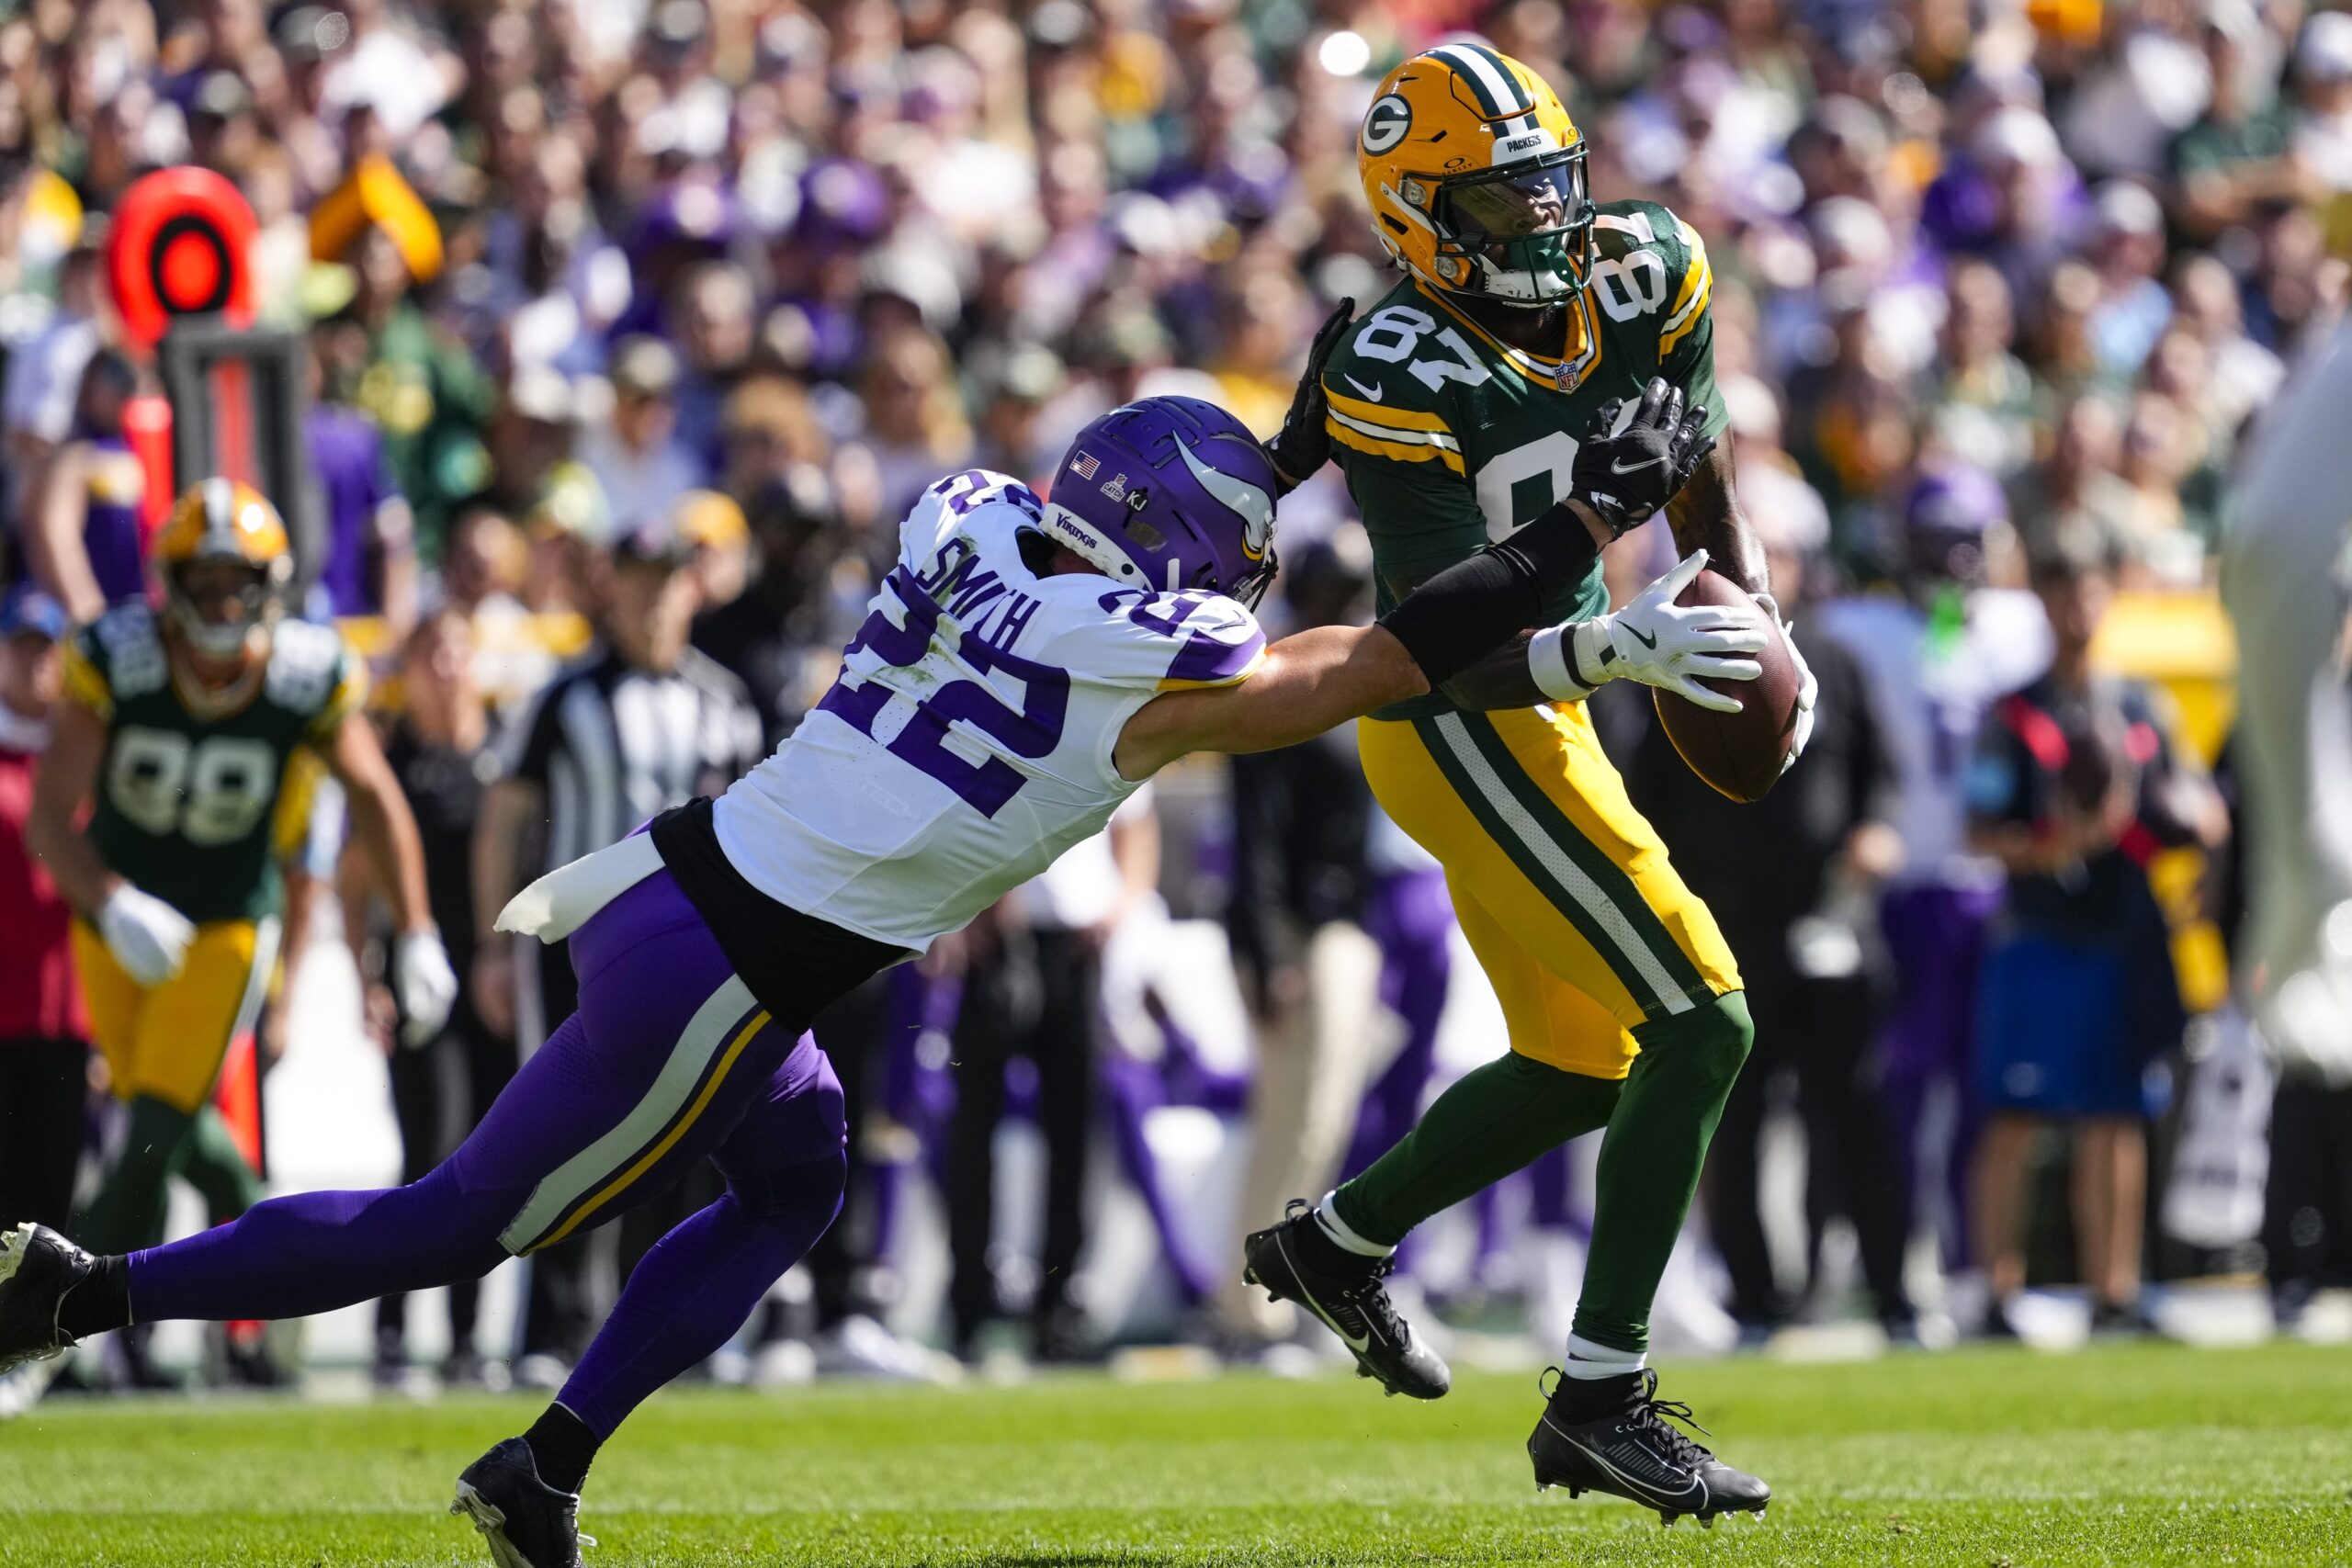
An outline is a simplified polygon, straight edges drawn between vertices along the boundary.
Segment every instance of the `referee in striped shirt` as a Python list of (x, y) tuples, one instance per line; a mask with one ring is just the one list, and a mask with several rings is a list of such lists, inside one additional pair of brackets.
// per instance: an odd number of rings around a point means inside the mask
[[(624, 528), (608, 555), (588, 563), (597, 638), (539, 693), (508, 734), (501, 774), (486, 795), (473, 845), (477, 930), (482, 934), (472, 974), (474, 1006), (492, 1030), (513, 1033), (526, 1059), (577, 1006), (576, 984), (565, 945), (516, 947), (493, 926), (507, 899), (537, 875), (618, 840), (658, 813), (701, 795), (717, 795), (765, 753), (760, 716), (740, 682), (686, 641), (702, 596), (689, 545), (665, 519)], [(595, 1331), (616, 1290), (620, 1255), (631, 1250), (616, 1226), (535, 1254), (516, 1371), (523, 1382), (557, 1382)]]

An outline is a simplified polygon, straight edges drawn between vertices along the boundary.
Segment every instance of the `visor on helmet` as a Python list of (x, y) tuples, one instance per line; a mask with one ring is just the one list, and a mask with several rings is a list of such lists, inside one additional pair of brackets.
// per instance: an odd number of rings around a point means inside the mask
[(1485, 175), (1452, 179), (1439, 189), (1436, 218), (1453, 237), (1465, 244), (1534, 237), (1589, 226), (1589, 196), (1581, 157), (1571, 154), (1565, 161), (1507, 168)]
[(1440, 254), (1471, 257), (1488, 277), (1487, 292), (1532, 302), (1565, 299), (1581, 290), (1589, 272), (1592, 225), (1596, 215), (1587, 183), (1582, 143), (1528, 162), (1445, 179), (1430, 193), (1428, 210), (1441, 238)]

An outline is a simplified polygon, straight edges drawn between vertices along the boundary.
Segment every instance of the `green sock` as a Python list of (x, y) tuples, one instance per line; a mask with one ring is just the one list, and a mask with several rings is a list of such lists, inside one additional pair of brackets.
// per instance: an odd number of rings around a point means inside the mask
[(248, 1162), (217, 1107), (208, 1102), (198, 1113), (181, 1147), (181, 1160), (173, 1173), (188, 1181), (205, 1200), (210, 1223), (220, 1224), (243, 1214), (266, 1196), (262, 1179)]
[(1709, 1143), (1754, 1035), (1744, 996), (1735, 992), (1701, 1010), (1645, 1024), (1634, 1032), (1641, 1047), (1610, 1122), (1599, 1159), (1592, 1237), (1573, 1333), (1596, 1344), (1628, 1352), (1646, 1351), (1649, 1317), (1656, 1292), (1698, 1185)]
[(83, 1219), (76, 1240), (98, 1255), (121, 1254), (151, 1244), (164, 1224), (168, 1180), (191, 1130), (192, 1117), (161, 1099), (144, 1096), (131, 1101), (123, 1149)]
[(1417, 1224), (1524, 1168), (1568, 1140), (1609, 1122), (1623, 1083), (1569, 1073), (1512, 1052), (1469, 1072), (1440, 1096), (1412, 1130), (1362, 1174), (1338, 1189), (1333, 1201), (1340, 1218), (1367, 1241), (1393, 1247)]

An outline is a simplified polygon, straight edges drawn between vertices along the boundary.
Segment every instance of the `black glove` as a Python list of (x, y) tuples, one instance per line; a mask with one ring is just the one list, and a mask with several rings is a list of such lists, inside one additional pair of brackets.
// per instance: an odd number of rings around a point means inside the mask
[(1317, 332), (1310, 346), (1306, 368), (1280, 431), (1264, 446), (1275, 468), (1282, 493), (1286, 493), (1321, 468), (1329, 457), (1329, 439), (1327, 429), (1328, 400), (1322, 386), (1323, 367), (1352, 321), (1353, 298), (1343, 298)]
[(1571, 498), (1592, 509), (1614, 538), (1645, 521), (1674, 497), (1714, 446), (1713, 438), (1703, 434), (1708, 411), (1704, 403), (1684, 410), (1684, 393), (1656, 377), (1648, 384), (1629, 423), (1621, 432), (1615, 429), (1623, 414), (1622, 399), (1605, 403), (1576, 453), (1571, 478)]

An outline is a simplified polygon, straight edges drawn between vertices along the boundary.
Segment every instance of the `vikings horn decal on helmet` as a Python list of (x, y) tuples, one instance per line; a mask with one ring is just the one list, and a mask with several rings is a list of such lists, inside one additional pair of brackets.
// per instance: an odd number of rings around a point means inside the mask
[(1279, 485), (1271, 460), (1245, 426), (1226, 411), (1197, 399), (1162, 395), (1115, 408), (1080, 430), (1057, 471), (1039, 527), (1048, 536), (1118, 581), (1156, 592), (1200, 590), (1221, 592), (1253, 608), (1274, 575), (1273, 510)]
[(1359, 174), (1380, 239), (1396, 263), (1438, 289), (1530, 307), (1548, 306), (1579, 293), (1589, 276), (1594, 205), (1586, 184), (1584, 139), (1555, 93), (1529, 67), (1474, 41), (1443, 44), (1400, 62), (1380, 84), (1359, 136)]
[[(277, 619), (293, 566), (288, 537), (277, 510), (253, 487), (220, 477), (204, 480), (182, 494), (155, 542), (153, 554), (170, 620), (190, 645), (210, 658), (232, 659)], [(191, 591), (190, 579), (197, 569), (220, 561), (245, 569), (243, 581), (233, 592), (238, 613), (227, 620), (211, 618), (207, 609), (218, 606), (220, 594), (199, 596)]]

